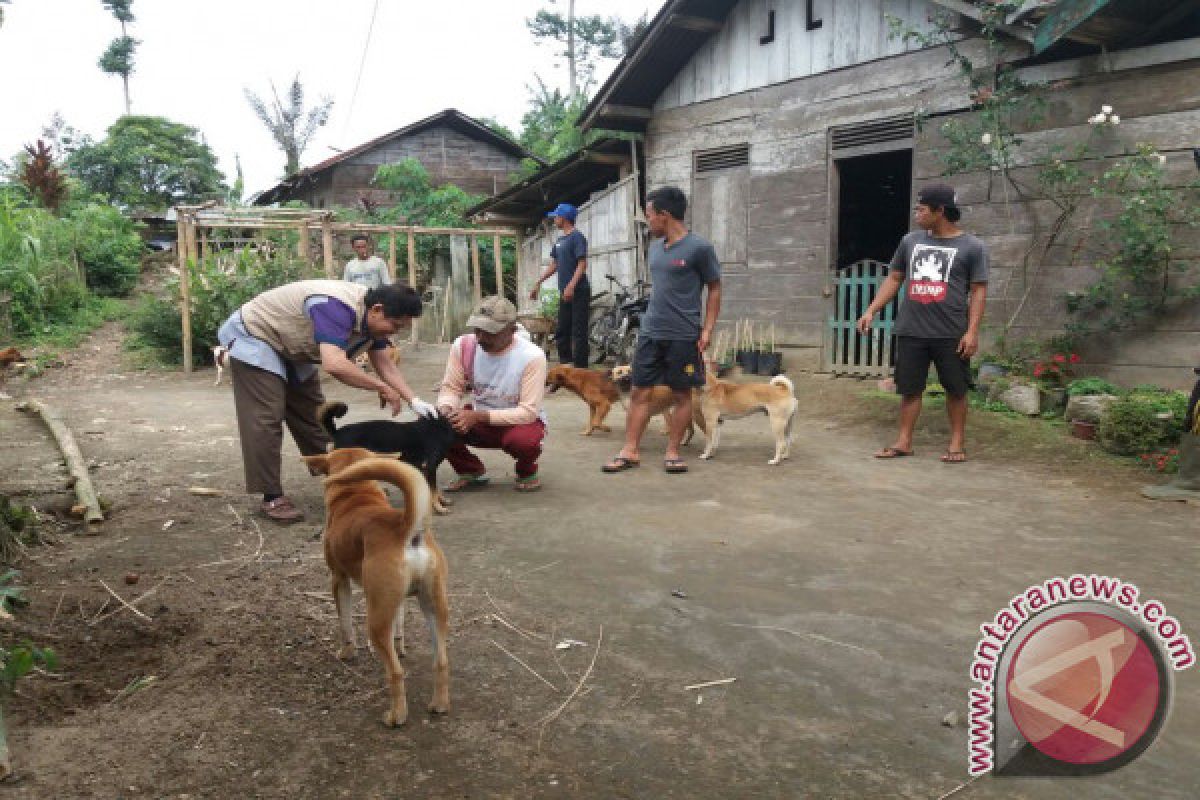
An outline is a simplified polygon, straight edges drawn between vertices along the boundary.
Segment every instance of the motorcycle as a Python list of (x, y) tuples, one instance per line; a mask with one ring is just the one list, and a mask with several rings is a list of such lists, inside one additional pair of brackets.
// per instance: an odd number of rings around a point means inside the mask
[(640, 320), (648, 308), (650, 283), (639, 280), (631, 287), (627, 287), (611, 275), (606, 278), (612, 285), (609, 292), (600, 293), (591, 305), (593, 316), (589, 326), (589, 340), (592, 364), (600, 364), (612, 357), (619, 364), (627, 364), (631, 362)]

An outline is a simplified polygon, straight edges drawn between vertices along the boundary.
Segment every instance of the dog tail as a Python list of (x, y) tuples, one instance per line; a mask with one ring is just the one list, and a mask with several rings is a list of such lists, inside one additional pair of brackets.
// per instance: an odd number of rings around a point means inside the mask
[(781, 375), (777, 375), (772, 377), (769, 383), (773, 385), (781, 386), (785, 387), (790, 395), (795, 396), (795, 391), (793, 382), (785, 376)]
[(415, 533), (424, 529), (432, 508), (432, 496), (427, 480), (416, 468), (396, 459), (377, 457), (359, 461), (325, 479), (325, 485), (338, 485), (366, 481), (383, 481), (399, 488), (404, 497), (403, 516), (399, 533), (406, 543)]
[(318, 407), (317, 417), (321, 427), (332, 438), (336, 436), (336, 427), (333, 419), (340, 418), (346, 414), (348, 410), (347, 404), (341, 402), (335, 402), (331, 403), (325, 403)]

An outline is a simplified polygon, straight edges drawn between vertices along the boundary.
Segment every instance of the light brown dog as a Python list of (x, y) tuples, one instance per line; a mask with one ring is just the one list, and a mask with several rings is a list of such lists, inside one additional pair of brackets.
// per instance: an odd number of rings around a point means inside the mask
[(706, 448), (699, 458), (708, 460), (715, 454), (720, 438), (721, 423), (727, 419), (735, 419), (759, 412), (767, 414), (776, 443), (775, 454), (767, 463), (775, 466), (790, 455), (791, 432), (794, 415), (798, 406), (792, 382), (782, 375), (773, 377), (769, 383), (754, 383), (740, 384), (721, 380), (716, 377), (716, 364), (706, 360), (706, 382), (698, 401), (694, 403), (694, 422), (706, 436)]
[(564, 388), (580, 397), (588, 405), (590, 413), (586, 428), (580, 435), (589, 436), (597, 429), (608, 433), (612, 429), (603, 423), (613, 404), (621, 401), (621, 396), (617, 387), (607, 374), (587, 369), (564, 365), (556, 365), (548, 371), (546, 381), (547, 390), (551, 392)]
[[(433, 651), (434, 687), (430, 713), (447, 713), (449, 706), (447, 564), (430, 526), (432, 503), (428, 482), (418, 470), (400, 461), (378, 456), (363, 448), (348, 448), (302, 458), (316, 472), (330, 476), (325, 480), (326, 525), (322, 535), (326, 561), (332, 573), (332, 590), (338, 614), (339, 659), (354, 655), (355, 640), (352, 616), (352, 582), (362, 586), (367, 600), (366, 624), (370, 643), (385, 667), (391, 702), (382, 719), (388, 727), (402, 725), (407, 719), (405, 672), (398, 659), (394, 640), (398, 639), (403, 654), (404, 598), (415, 594), (428, 625)], [(384, 492), (374, 481), (385, 481), (398, 487), (404, 496), (404, 509), (392, 508)]]
[[(669, 434), (671, 417), (675, 404), (674, 394), (670, 387), (663, 385), (650, 387), (649, 402), (650, 409), (649, 414), (650, 418), (661, 414), (663, 419), (663, 428), (661, 432), (664, 436)], [(613, 368), (610, 373), (611, 380), (620, 387), (621, 382), (628, 381), (631, 376), (631, 367), (627, 365), (620, 365)], [(689, 423), (681, 444), (689, 444), (694, 435), (694, 423)]]

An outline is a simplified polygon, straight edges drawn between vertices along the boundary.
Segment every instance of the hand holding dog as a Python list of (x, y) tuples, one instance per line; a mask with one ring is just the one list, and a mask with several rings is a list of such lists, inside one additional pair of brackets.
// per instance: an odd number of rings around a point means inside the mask
[(446, 415), (455, 431), (461, 434), (469, 432), (475, 425), (486, 421), (486, 412), (482, 412), (469, 409), (460, 409), (451, 411)]

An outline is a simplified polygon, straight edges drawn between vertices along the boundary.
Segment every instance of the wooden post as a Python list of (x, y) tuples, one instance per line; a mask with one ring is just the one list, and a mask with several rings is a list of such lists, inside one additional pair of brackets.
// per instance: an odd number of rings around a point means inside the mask
[[(416, 271), (416, 250), (415, 233), (410, 229), (408, 233), (407, 253), (409, 281), (414, 290), (417, 288)], [(411, 343), (415, 346), (418, 342), (419, 335), (418, 330), (418, 326), (414, 323), (411, 330)]]
[(309, 236), (307, 224), (305, 223), (300, 226), (297, 230), (298, 235), (297, 250), (297, 254), (304, 264), (306, 268), (310, 265), (311, 258)]
[(389, 276), (389, 280), (394, 283), (396, 281), (397, 267), (397, 251), (395, 238), (397, 233), (394, 230), (389, 232), (389, 258), (387, 263)]
[(200, 252), (199, 257), (202, 262), (206, 260), (208, 256), (208, 244), (207, 229), (205, 228), (200, 230)]
[(493, 237), (494, 263), (495, 278), (497, 289), (497, 295), (501, 297), (505, 297), (505, 288), (503, 278), (502, 243), (500, 236), (496, 233)]
[(336, 278), (333, 249), (334, 245), (334, 240), (332, 226), (332, 221), (328, 213), (322, 220), (322, 241), (324, 265), (325, 271), (328, 278), (332, 279)]
[(183, 351), (182, 355), (185, 374), (189, 374), (193, 371), (192, 356), (192, 332), (190, 310), (190, 263), (195, 261), (196, 253), (196, 236), (194, 223), (190, 218), (184, 217), (182, 221), (182, 240), (179, 244), (181, 251), (180, 285), (181, 289), (181, 313), (183, 329)]
[(482, 298), (481, 273), (480, 259), (478, 243), (478, 238), (472, 235), (471, 240), (472, 274), (473, 282), (473, 296), (475, 305), (478, 306)]

